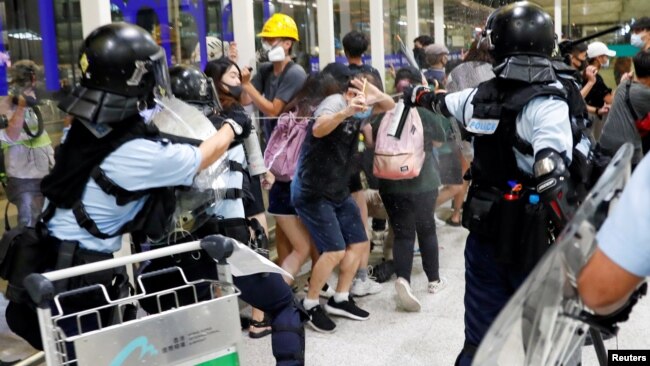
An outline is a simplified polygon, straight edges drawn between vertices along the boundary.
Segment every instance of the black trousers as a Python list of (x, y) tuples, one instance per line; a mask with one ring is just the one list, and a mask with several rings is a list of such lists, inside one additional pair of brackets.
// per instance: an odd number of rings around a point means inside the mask
[(439, 252), (434, 215), (434, 210), (438, 191), (434, 190), (421, 193), (393, 194), (380, 193), (389, 218), (389, 222), (394, 232), (393, 255), (396, 275), (410, 281), (413, 262), (414, 246), (417, 234), (423, 266), (429, 282), (439, 280)]

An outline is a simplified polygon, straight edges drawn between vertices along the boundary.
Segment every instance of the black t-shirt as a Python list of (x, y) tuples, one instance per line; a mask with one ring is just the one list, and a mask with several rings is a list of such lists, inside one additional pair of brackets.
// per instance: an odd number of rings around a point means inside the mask
[[(612, 89), (608, 87), (604, 82), (602, 77), (598, 74), (596, 74), (596, 81), (592, 88), (588, 94), (585, 98), (586, 103), (591, 106), (599, 108), (603, 107), (605, 102), (604, 97), (612, 92)], [(586, 85), (586, 81), (583, 85)]]
[(352, 72), (353, 76), (354, 75), (361, 73), (372, 73), (376, 77), (378, 81), (382, 80), (378, 70), (375, 68), (369, 65), (363, 64), (364, 65), (349, 64), (349, 68)]
[[(354, 118), (349, 118), (337, 126), (331, 133), (320, 138), (313, 137), (312, 131), (315, 120), (310, 123), (308, 133), (302, 147), (296, 174), (296, 183), (302, 195), (318, 198), (324, 198), (336, 202), (342, 202), (350, 193), (348, 187), (349, 180), (353, 169), (353, 161), (352, 157), (358, 149), (358, 137), (362, 121)], [(317, 109), (314, 115), (318, 117), (319, 115), (335, 113), (343, 109), (347, 104), (342, 94), (336, 94), (325, 99)]]

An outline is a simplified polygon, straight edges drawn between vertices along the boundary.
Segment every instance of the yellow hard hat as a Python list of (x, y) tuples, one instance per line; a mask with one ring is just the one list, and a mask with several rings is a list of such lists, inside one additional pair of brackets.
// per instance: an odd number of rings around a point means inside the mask
[(264, 25), (261, 33), (257, 34), (258, 37), (273, 38), (290, 38), (299, 41), (298, 30), (294, 20), (286, 14), (276, 13), (269, 18)]

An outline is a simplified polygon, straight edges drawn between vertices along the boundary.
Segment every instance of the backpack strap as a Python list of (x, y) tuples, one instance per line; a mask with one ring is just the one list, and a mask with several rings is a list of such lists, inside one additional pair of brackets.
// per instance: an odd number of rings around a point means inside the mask
[(143, 197), (149, 193), (149, 190), (128, 191), (111, 180), (99, 166), (95, 166), (91, 172), (91, 176), (102, 190), (107, 194), (114, 196), (118, 205), (123, 206), (130, 202), (134, 201)]
[[(262, 76), (263, 85), (270, 81), (270, 77), (273, 73), (273, 64), (269, 62), (264, 64), (260, 68), (260, 72)], [(291, 59), (285, 66), (285, 67), (277, 79), (277, 83), (278, 89), (281, 84), (286, 74), (295, 64)], [(272, 97), (275, 98), (275, 95)], [(276, 90), (277, 93), (277, 87)]]
[(630, 92), (632, 81), (633, 80), (629, 80), (626, 84), (626, 93), (625, 100), (626, 104), (634, 119), (634, 121), (638, 121), (640, 119), (633, 106), (631, 102), (630, 96)]

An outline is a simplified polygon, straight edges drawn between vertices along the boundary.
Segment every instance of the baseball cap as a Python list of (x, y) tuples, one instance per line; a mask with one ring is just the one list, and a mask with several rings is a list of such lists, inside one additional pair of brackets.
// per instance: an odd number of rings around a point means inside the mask
[(428, 55), (432, 55), (449, 54), (449, 50), (443, 45), (439, 44), (432, 44), (425, 47), (425, 54)]
[(333, 76), (337, 81), (342, 82), (348, 82), (353, 73), (347, 65), (340, 63), (333, 62), (327, 65), (321, 72), (323, 74), (329, 74)]
[(642, 29), (650, 29), (650, 18), (648, 17), (642, 17), (638, 19), (631, 25), (631, 29), (634, 31)]
[(609, 49), (604, 43), (600, 42), (593, 42), (588, 45), (587, 54), (588, 58), (593, 58), (604, 55), (611, 57), (612, 57), (616, 56), (616, 52), (612, 50)]

